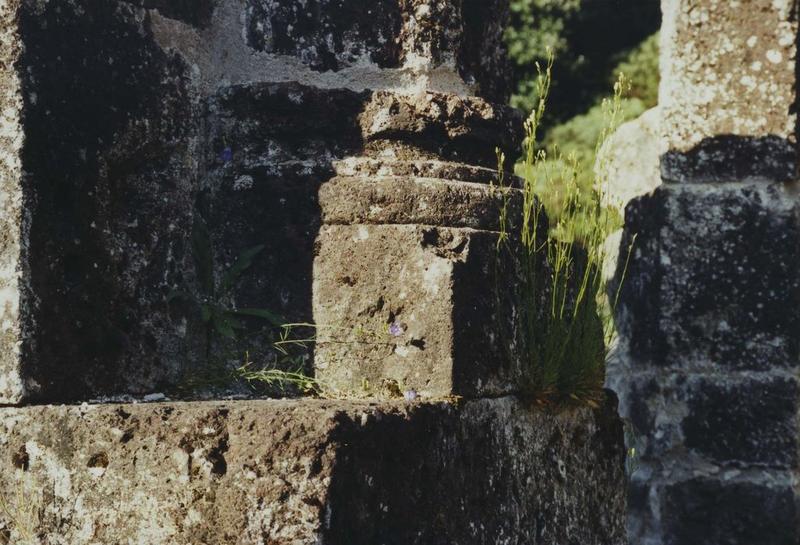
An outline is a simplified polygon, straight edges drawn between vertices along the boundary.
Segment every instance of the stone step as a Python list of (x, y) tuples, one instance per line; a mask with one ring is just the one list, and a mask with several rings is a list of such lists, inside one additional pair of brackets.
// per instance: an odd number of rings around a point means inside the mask
[(614, 545), (624, 543), (624, 514), (622, 426), (611, 398), (599, 409), (582, 408), (554, 413), (531, 408), (514, 397), (454, 403), (421, 403), (312, 400), (270, 400), (102, 405), (42, 406), (0, 409), (0, 543), (22, 544), (29, 533), (33, 543), (78, 545), (130, 543), (154, 545), (239, 544), (403, 544), (570, 543)]

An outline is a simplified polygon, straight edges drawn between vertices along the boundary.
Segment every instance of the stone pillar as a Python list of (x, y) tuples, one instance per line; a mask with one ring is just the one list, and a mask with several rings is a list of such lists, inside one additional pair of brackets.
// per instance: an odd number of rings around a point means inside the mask
[[(366, 11), (327, 1), (306, 12), (293, 2), (209, 1), (188, 8), (161, 2), (116, 1), (96, 10), (80, 0), (45, 3), (24, 0), (3, 7), (4, 180), (3, 307), (0, 366), (0, 402), (76, 400), (168, 390), (211, 360), (228, 360), (235, 349), (200, 320), (200, 304), (268, 309), (290, 322), (312, 321), (312, 263), (318, 250), (319, 372), (340, 390), (388, 379), (429, 394), (512, 391), (522, 371), (499, 346), (509, 337), (507, 320), (515, 311), (473, 296), (501, 284), (494, 252), (501, 195), (487, 186), (495, 177), (497, 145), (511, 158), (519, 145), (521, 116), (506, 106), (509, 88), (502, 49), (502, 2), (381, 2)], [(361, 279), (357, 289), (348, 269), (371, 260), (381, 236), (394, 253), (385, 278)], [(257, 321), (244, 319), (252, 359), (269, 359), (271, 342)], [(249, 270), (224, 291), (219, 287), (240, 254), (261, 246)], [(342, 243), (366, 231), (375, 233), (347, 266), (335, 264)], [(353, 353), (369, 371), (361, 373), (338, 367), (344, 349)], [(370, 331), (372, 344), (348, 342), (354, 331)], [(345, 159), (336, 178), (317, 196), (320, 186), (336, 174), (335, 162)], [(396, 320), (401, 335), (384, 334)], [(365, 317), (381, 300), (385, 306)]]
[[(500, 259), (496, 251), (503, 194), (489, 183), (496, 178), (495, 147), (505, 148), (510, 159), (519, 142), (520, 115), (504, 106), (508, 88), (500, 33), (508, 4), (503, 0), (103, 0), (13, 0), (0, 6), (0, 67), (2, 73), (0, 278), (3, 307), (0, 343), (0, 406), (0, 434), (0, 544), (74, 545), (147, 544), (294, 545), (569, 543), (619, 545), (624, 542), (623, 443), (613, 395), (595, 407), (546, 412), (513, 395), (524, 378), (521, 340), (514, 332), (517, 270), (513, 254)], [(317, 376), (345, 399), (153, 400), (143, 394), (175, 385), (182, 375), (230, 350), (248, 348), (257, 364), (269, 353), (270, 339), (257, 324), (247, 324), (247, 344), (212, 338), (198, 311), (202, 302), (227, 307), (263, 307), (294, 321), (320, 321)], [(236, 256), (251, 251), (252, 265), (230, 280)], [(508, 191), (509, 217), (518, 214), (519, 193)], [(411, 402), (396, 397), (400, 388), (418, 392)]]
[(609, 381), (621, 396), (621, 411), (633, 424), (637, 457), (629, 497), (628, 535), (632, 543), (683, 545), (707, 543), (768, 544), (796, 543), (800, 537), (800, 516), (797, 492), (800, 391), (797, 375), (800, 352), (800, 229), (797, 201), (797, 15), (792, 1), (719, 2), (715, 0), (664, 0), (661, 69), (661, 173), (663, 186), (628, 205), (623, 249), (637, 236), (618, 311), (621, 365), (609, 371)]
[(373, 95), (360, 119), (366, 145), (366, 156), (341, 162), (337, 176), (322, 186), (320, 194), (323, 224), (320, 232), (314, 275), (314, 307), (318, 336), (315, 353), (317, 376), (329, 390), (369, 396), (389, 384), (428, 398), (455, 394), (471, 397), (519, 392), (531, 366), (525, 360), (524, 340), (519, 334), (520, 271), (512, 256), (498, 250), (501, 210), (506, 199), (512, 219), (522, 209), (519, 190), (498, 191), (494, 146), (510, 151), (518, 148), (521, 125), (518, 113), (505, 106), (475, 97), (427, 92), (404, 94), (380, 93)]

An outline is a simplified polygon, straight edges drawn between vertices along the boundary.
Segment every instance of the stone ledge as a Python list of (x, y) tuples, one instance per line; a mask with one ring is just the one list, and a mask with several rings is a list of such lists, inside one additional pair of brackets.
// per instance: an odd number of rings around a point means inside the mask
[[(18, 502), (36, 506), (28, 523), (46, 544), (148, 543), (152, 545), (227, 544), (413, 544), (544, 543), (623, 544), (623, 430), (611, 399), (599, 410), (582, 409), (553, 414), (530, 410), (513, 397), (451, 404), (419, 404), (352, 402), (319, 400), (281, 401), (276, 400), (123, 405), (43, 406), (0, 410), (0, 487), (13, 510)], [(0, 543), (20, 543), (17, 529), (11, 526), (8, 513), (0, 512)]]
[(323, 224), (414, 224), (469, 228), (492, 231), (501, 231), (503, 227), (501, 220), (502, 210), (505, 205), (507, 212), (506, 230), (514, 233), (518, 228), (516, 220), (522, 216), (523, 196), (521, 190), (493, 188), (487, 185), (433, 178), (399, 177), (344, 177), (338, 176), (322, 185), (318, 194)]

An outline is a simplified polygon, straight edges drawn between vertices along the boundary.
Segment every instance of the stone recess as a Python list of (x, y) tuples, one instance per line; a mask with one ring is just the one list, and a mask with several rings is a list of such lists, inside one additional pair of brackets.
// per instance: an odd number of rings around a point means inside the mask
[(157, 46), (143, 11), (128, 3), (67, 0), (40, 2), (26, 0), (5, 3), (2, 9), (2, 51), (3, 111), (2, 146), (3, 184), (0, 195), (3, 209), (2, 282), (3, 330), (0, 343), (0, 402), (19, 402), (22, 398), (72, 399), (103, 392), (140, 391), (177, 378), (179, 365), (203, 349), (201, 339), (184, 311), (168, 308), (164, 301), (170, 289), (191, 274), (189, 242), (197, 175), (194, 164), (201, 127), (194, 117), (199, 105), (189, 83), (190, 69), (180, 57)]
[(665, 181), (692, 182), (725, 181), (742, 181), (747, 178), (787, 181), (794, 180), (798, 171), (796, 147), (797, 53), (798, 20), (794, 0), (751, 0), (745, 3), (710, 0), (662, 0), (663, 22), (661, 37), (662, 72), (659, 105), (662, 112), (662, 173)]
[(624, 543), (622, 474), (623, 468), (622, 428), (610, 399), (598, 410), (583, 409), (556, 414), (532, 411), (511, 397), (451, 404), (412, 405), (317, 401), (257, 401), (56, 407), (48, 406), (4, 410), (0, 424), (0, 489), (7, 503), (39, 506), (30, 519), (9, 519), (16, 514), (0, 511), (0, 543), (19, 543), (21, 526), (40, 536), (42, 545), (75, 545), (123, 542), (174, 545), (202, 543), (372, 545), (376, 543), (419, 544), (484, 543), (609, 545)]

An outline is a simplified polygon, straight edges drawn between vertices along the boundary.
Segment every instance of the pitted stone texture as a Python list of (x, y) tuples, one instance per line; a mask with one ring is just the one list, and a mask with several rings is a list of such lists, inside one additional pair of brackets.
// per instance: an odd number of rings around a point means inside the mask
[(182, 21), (198, 27), (205, 27), (209, 25), (212, 16), (215, 8), (219, 0), (121, 0), (137, 6), (156, 10), (167, 17)]
[(726, 372), (745, 369), (767, 371), (777, 368), (796, 368), (800, 351), (799, 325), (800, 285), (796, 272), (800, 267), (800, 252), (796, 243), (800, 235), (796, 200), (783, 185), (753, 184), (730, 184), (722, 186), (661, 186), (651, 195), (632, 201), (626, 212), (627, 225), (622, 247), (628, 247), (633, 233), (637, 234), (632, 257), (622, 289), (618, 312), (621, 347), (635, 369), (648, 365), (684, 371), (699, 370)]
[(498, 232), (414, 225), (323, 225), (319, 235), (314, 284), (314, 315), (318, 330), (315, 357), (317, 376), (327, 389), (367, 396), (390, 380), (404, 390), (414, 389), (425, 398), (455, 394), (468, 396), (493, 395), (520, 390), (530, 368), (523, 355), (528, 353), (517, 323), (522, 314), (519, 261), (504, 250), (498, 251)]
[(664, 19), (661, 35), (662, 74), (659, 98), (662, 115), (662, 172), (665, 180), (681, 182), (738, 181), (744, 178), (764, 178), (775, 181), (792, 181), (797, 174), (796, 131), (797, 48), (798, 26), (793, 0), (753, 0), (745, 3), (720, 0), (662, 0)]
[[(623, 464), (622, 427), (610, 401), (598, 410), (578, 409), (555, 414), (533, 411), (512, 397), (459, 404), (411, 405), (316, 401), (269, 401), (66, 407), (45, 406), (2, 410), (0, 420), (0, 491), (12, 506), (22, 499), (39, 507), (25, 523), (44, 545), (110, 545), (114, 543), (281, 545), (285, 544), (372, 545), (376, 543), (443, 544), (524, 544), (579, 543), (589, 545), (623, 545)], [(0, 512), (0, 541), (19, 544), (21, 536), (9, 512)]]
[[(521, 191), (514, 189), (501, 189), (485, 185), (432, 178), (400, 177), (343, 177), (339, 176), (324, 184), (320, 190), (320, 203), (323, 222), (327, 224), (410, 224), (433, 225), (499, 231), (504, 227), (510, 232), (515, 232), (522, 214), (523, 195)], [(505, 207), (508, 220), (501, 222), (501, 213)]]
[(722, 479), (703, 477), (690, 478), (672, 483), (647, 484), (634, 477), (629, 509), (638, 516), (629, 523), (629, 538), (631, 543), (654, 543), (674, 545), (717, 545), (723, 543), (733, 545), (783, 545), (797, 542), (800, 537), (800, 511), (797, 506), (797, 496), (792, 486), (793, 476), (785, 472), (763, 474), (760, 482), (753, 482), (735, 475)]
[(799, 454), (796, 441), (798, 434), (797, 414), (800, 407), (800, 391), (796, 378), (779, 376), (697, 375), (638, 373), (627, 378), (621, 397), (620, 412), (630, 420), (637, 438), (637, 456), (640, 460), (657, 465), (665, 460), (688, 453), (696, 466), (713, 465), (745, 469), (754, 467), (784, 469), (797, 469)]
[(399, 66), (401, 49), (399, 36), (403, 20), (402, 8), (398, 0), (380, 0), (369, 5), (354, 1), (340, 0), (324, 0), (305, 6), (291, 0), (249, 0), (247, 8), (247, 42), (256, 51), (296, 56), (312, 69), (320, 72), (338, 70), (345, 66), (365, 61), (376, 65), (376, 69)]
[(19, 361), (23, 331), (21, 326), (20, 303), (24, 269), (23, 256), (24, 245), (28, 235), (24, 219), (21, 152), (24, 134), (21, 128), (23, 107), (23, 100), (20, 77), (15, 68), (21, 52), (17, 21), (19, 1), (7, 3), (0, 12), (0, 400), (19, 400), (24, 393), (24, 381), (19, 368)]
[(372, 71), (383, 69), (399, 69), (435, 80), (458, 79), (449, 85), (463, 87), (473, 94), (501, 103), (507, 101), (511, 88), (502, 28), (508, 16), (508, 0), (474, 0), (378, 0), (366, 5), (358, 0), (322, 0), (306, 6), (290, 0), (249, 0), (246, 11), (246, 33), (248, 45), (258, 52), (296, 57), (311, 70), (320, 72), (372, 67)]
[(196, 111), (197, 102), (188, 83), (189, 68), (176, 56), (163, 50), (154, 42), (143, 10), (125, 2), (110, 1), (99, 4), (82, 0), (47, 2), (28, 0), (4, 5), (2, 54), (18, 61), (4, 65), (4, 107), (4, 207), (9, 213), (3, 233), (3, 291), (10, 324), (4, 331), (0, 402), (18, 402), (24, 397), (44, 399), (72, 399), (112, 391), (151, 391), (155, 384), (175, 379), (181, 361), (192, 360), (202, 348), (201, 337), (184, 309), (166, 305), (166, 295), (183, 280), (191, 278), (191, 257), (188, 246), (196, 179), (194, 158), (200, 135)]
[(413, 159), (418, 157), (445, 160), (492, 168), (497, 166), (496, 148), (505, 152), (511, 164), (519, 152), (523, 132), (521, 112), (508, 106), (490, 103), (480, 98), (430, 92), (407, 96), (401, 94), (381, 91), (373, 94), (361, 117), (361, 124), (369, 155), (378, 158)]
[(500, 186), (522, 187), (522, 180), (511, 173), (503, 173), (503, 180), (499, 177), (497, 168), (487, 168), (461, 163), (431, 160), (384, 160), (361, 157), (350, 157), (346, 159), (334, 162), (334, 168), (337, 175), (347, 177), (357, 176), (366, 177), (385, 177), (389, 176), (421, 178), (432, 178), (493, 185)]

